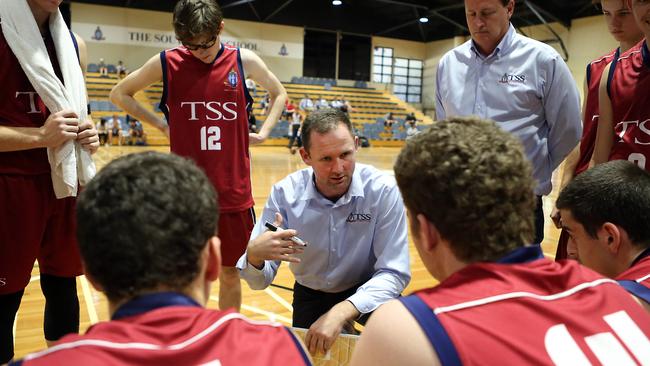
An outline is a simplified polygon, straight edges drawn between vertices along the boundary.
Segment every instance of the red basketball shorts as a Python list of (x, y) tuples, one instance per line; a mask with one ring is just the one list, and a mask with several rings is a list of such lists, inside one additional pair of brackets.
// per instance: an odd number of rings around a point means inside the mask
[(218, 236), (221, 242), (222, 265), (228, 267), (234, 267), (238, 260), (246, 250), (255, 221), (254, 210), (251, 208), (243, 211), (220, 213), (218, 228)]
[(17, 292), (25, 288), (29, 282), (34, 261), (38, 260), (40, 273), (64, 277), (72, 277), (82, 274), (82, 267), (76, 237), (75, 198), (71, 197), (57, 200), (54, 195), (50, 174), (26, 176), (0, 175), (0, 294), (7, 294)]

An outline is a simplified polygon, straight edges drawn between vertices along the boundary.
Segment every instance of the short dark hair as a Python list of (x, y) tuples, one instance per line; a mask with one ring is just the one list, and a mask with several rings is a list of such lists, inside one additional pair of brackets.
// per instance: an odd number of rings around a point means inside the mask
[(343, 124), (350, 132), (352, 136), (354, 136), (352, 126), (350, 121), (346, 114), (338, 109), (326, 108), (311, 112), (304, 121), (302, 129), (302, 140), (304, 147), (307, 151), (309, 150), (312, 130), (320, 134), (324, 134), (337, 128), (339, 124)]
[(223, 14), (218, 4), (213, 0), (181, 0), (176, 3), (173, 15), (173, 25), (177, 39), (181, 41), (189, 41), (198, 36), (207, 35), (216, 35), (223, 20)]
[(107, 297), (113, 301), (130, 298), (147, 291), (163, 288), (173, 291), (181, 291), (195, 279), (199, 272), (199, 257), (209, 238), (217, 234), (218, 208), (215, 190), (205, 174), (190, 160), (171, 154), (146, 152), (126, 156), (115, 160), (102, 169), (79, 196), (77, 204), (77, 235), (80, 249), (87, 273), (101, 285)]
[[(451, 244), (451, 249), (458, 258), (468, 262), (497, 260), (508, 252), (531, 242), (533, 237), (533, 221), (535, 204), (530, 163), (525, 157), (521, 143), (512, 135), (502, 130), (493, 121), (485, 121), (475, 118), (454, 118), (435, 123), (429, 128), (407, 141), (394, 166), (395, 176), (406, 206), (412, 215), (423, 214)], [(414, 215), (411, 224), (414, 229), (419, 228)]]
[(556, 203), (557, 208), (570, 211), (575, 220), (580, 223), (591, 237), (597, 237), (597, 231), (606, 222), (610, 222), (625, 229), (632, 243), (646, 247), (650, 246), (650, 173), (640, 168), (634, 163), (623, 160), (614, 160), (594, 167), (582, 173), (573, 179), (561, 192)]

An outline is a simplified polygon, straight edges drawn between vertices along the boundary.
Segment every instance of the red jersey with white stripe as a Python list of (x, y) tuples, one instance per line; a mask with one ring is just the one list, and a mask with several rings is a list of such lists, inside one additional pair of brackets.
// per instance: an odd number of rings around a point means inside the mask
[(631, 293), (649, 303), (650, 305), (650, 248), (644, 251), (628, 270), (622, 273), (616, 278), (619, 282), (625, 288)]
[(183, 46), (161, 52), (164, 88), (161, 104), (161, 108), (166, 115), (170, 131), (170, 147), (172, 152), (192, 159), (203, 169), (213, 184), (218, 194), (220, 211), (225, 212), (243, 211), (254, 205), (251, 188), (248, 124), (248, 114), (252, 100), (244, 83), (245, 79), (239, 49), (223, 45), (214, 62), (207, 64), (196, 58)]
[[(417, 292), (414, 297), (429, 310), (419, 317), (409, 306), (409, 299), (401, 300), (418, 321), (434, 346), (443, 364), (482, 365), (608, 365), (637, 364), (650, 361), (650, 317), (629, 294), (614, 281), (603, 277), (573, 261), (554, 262), (546, 259), (534, 259), (533, 252), (541, 253), (540, 248), (522, 248), (512, 253), (520, 259), (504, 263), (478, 263), (467, 266), (433, 288)], [(443, 332), (436, 334), (433, 328)]]
[[(36, 92), (22, 69), (18, 60), (13, 53), (0, 28), (0, 126), (13, 127), (22, 127), (39, 128), (43, 125), (50, 113), (46, 106)], [(50, 168), (45, 147), (20, 151), (0, 152), (0, 174), (34, 175), (50, 173)], [(49, 32), (45, 39), (45, 44), (56, 75), (62, 80), (62, 75), (60, 70), (53, 40)]]
[(586, 78), (587, 76), (587, 91), (585, 108), (585, 112), (583, 118), (583, 132), (580, 144), (580, 155), (575, 170), (576, 175), (581, 173), (587, 169), (594, 150), (599, 112), (599, 87), (602, 74), (606, 67), (614, 58), (618, 54), (619, 50), (617, 49), (589, 63), (587, 67)]
[(628, 160), (638, 164), (642, 169), (650, 170), (650, 118), (650, 57), (646, 42), (642, 41), (629, 52), (618, 58), (616, 67), (608, 86), (613, 112), (613, 123), (615, 127), (614, 141), (610, 155), (609, 160)]
[(153, 309), (107, 322), (101, 322), (90, 327), (85, 335), (67, 335), (53, 347), (27, 356), (21, 361), (24, 366), (49, 365), (157, 365), (293, 365), (310, 365), (309, 360), (293, 334), (283, 325), (276, 323), (253, 321), (238, 313), (231, 311), (226, 312), (206, 309), (199, 306), (180, 306), (176, 305), (159, 307), (155, 305)]

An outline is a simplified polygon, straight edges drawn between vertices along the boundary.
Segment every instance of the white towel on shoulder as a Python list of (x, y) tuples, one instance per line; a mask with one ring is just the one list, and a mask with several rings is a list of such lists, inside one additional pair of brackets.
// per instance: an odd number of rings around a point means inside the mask
[[(49, 16), (49, 24), (63, 78), (64, 84), (56, 76), (43, 39), (30, 8), (26, 0), (0, 0), (0, 24), (6, 40), (32, 85), (51, 113), (55, 113), (65, 109), (70, 109), (76, 112), (82, 122), (88, 118), (86, 90), (85, 83), (71, 35), (59, 10)], [(54, 191), (57, 198), (76, 196), (79, 182), (83, 186), (95, 175), (96, 169), (90, 154), (76, 141), (69, 141), (58, 147), (47, 149)]]

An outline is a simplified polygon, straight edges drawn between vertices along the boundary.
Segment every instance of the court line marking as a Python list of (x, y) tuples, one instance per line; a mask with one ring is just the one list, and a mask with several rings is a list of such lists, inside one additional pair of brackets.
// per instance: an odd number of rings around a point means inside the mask
[(91, 326), (92, 325), (98, 323), (99, 321), (98, 315), (95, 307), (92, 295), (92, 291), (89, 283), (84, 274), (79, 277), (81, 282), (82, 290)]
[(269, 288), (266, 288), (264, 291), (270, 296), (284, 307), (291, 312), (293, 312), (293, 310), (292, 305), (279, 295)]
[[(240, 304), (242, 309), (266, 316), (269, 320), (274, 321), (280, 321), (287, 324), (292, 325), (292, 320), (288, 318), (278, 314), (271, 312), (255, 307), (244, 304)], [(210, 300), (212, 300), (218, 303), (218, 296), (210, 296)]]

